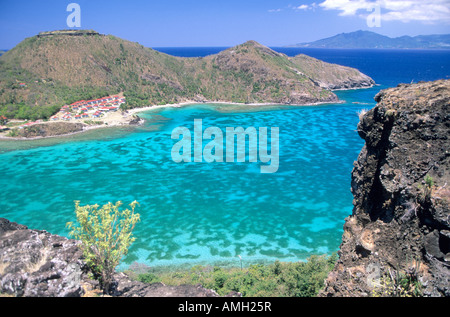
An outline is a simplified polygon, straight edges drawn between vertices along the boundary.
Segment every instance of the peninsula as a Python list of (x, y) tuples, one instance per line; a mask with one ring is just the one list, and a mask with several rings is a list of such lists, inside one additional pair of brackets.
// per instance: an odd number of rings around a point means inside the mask
[[(302, 105), (340, 102), (333, 89), (366, 88), (376, 84), (371, 78), (352, 68), (327, 63), (305, 55), (289, 57), (253, 41), (249, 41), (216, 54), (201, 58), (184, 58), (171, 56), (129, 41), (110, 35), (102, 35), (94, 31), (79, 32), (55, 31), (42, 33), (26, 39), (0, 57), (0, 114), (11, 120), (49, 120), (62, 111), (85, 101), (117, 96), (118, 113), (126, 114), (128, 110), (150, 106), (213, 102), (247, 104), (269, 104)], [(96, 117), (106, 113), (99, 110)]]

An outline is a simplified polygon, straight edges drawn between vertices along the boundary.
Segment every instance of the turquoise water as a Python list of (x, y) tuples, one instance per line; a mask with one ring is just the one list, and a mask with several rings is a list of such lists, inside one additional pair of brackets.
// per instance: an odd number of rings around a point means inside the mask
[[(258, 261), (294, 261), (306, 259), (309, 255), (336, 252), (340, 244), (344, 220), (352, 211), (352, 196), (350, 192), (350, 180), (352, 165), (363, 145), (355, 130), (358, 122), (358, 110), (374, 107), (373, 95), (378, 91), (378, 87), (372, 89), (339, 92), (346, 103), (306, 107), (266, 107), (257, 111), (226, 106), (197, 105), (146, 112), (141, 115), (147, 119), (145, 126), (133, 129), (116, 129), (92, 131), (87, 134), (64, 138), (20, 143), (21, 150), (11, 150), (19, 142), (1, 142), (0, 216), (33, 228), (44, 229), (56, 234), (67, 235), (66, 222), (75, 220), (73, 200), (80, 200), (82, 204), (103, 204), (120, 200), (127, 204), (137, 199), (142, 221), (136, 226), (135, 235), (137, 239), (121, 267), (125, 267), (135, 261), (149, 265), (239, 264), (239, 254), (246, 264)], [(177, 141), (171, 139), (172, 129), (182, 125), (193, 131), (194, 119), (203, 119), (203, 128), (215, 126), (225, 131), (225, 127), (280, 127), (280, 164), (278, 172), (273, 174), (260, 174), (260, 163), (174, 163), (171, 158), (171, 148)], [(368, 104), (353, 104), (363, 101)]]
[[(280, 260), (287, 261), (302, 260), (313, 254), (330, 253), (339, 250), (345, 218), (352, 213), (352, 196), (350, 190), (351, 170), (363, 144), (356, 131), (359, 110), (372, 108), (375, 104), (373, 98), (378, 91), (396, 84), (450, 78), (450, 50), (308, 50), (287, 48), (280, 51), (290, 55), (305, 53), (326, 61), (358, 68), (381, 85), (370, 89), (343, 91), (337, 93), (347, 103), (309, 107), (288, 107), (262, 108), (256, 112), (243, 108), (196, 105), (180, 108), (149, 112), (144, 115), (148, 121), (144, 127), (97, 130), (69, 137), (30, 141), (0, 141), (0, 216), (26, 225), (31, 228), (44, 229), (56, 234), (67, 235), (66, 222), (75, 220), (73, 200), (80, 200), (82, 204), (102, 204), (119, 200), (127, 204), (137, 199), (141, 205), (138, 209), (142, 220), (136, 227), (135, 235), (137, 239), (123, 263), (122, 268), (136, 261), (149, 265), (240, 264), (238, 254), (242, 257), (244, 266), (253, 262)], [(174, 163), (171, 158), (171, 149), (176, 140), (171, 140), (171, 132), (177, 126), (187, 126), (192, 132), (194, 119), (202, 119), (204, 129), (211, 126), (224, 127), (280, 127), (280, 167), (276, 174), (260, 174), (260, 163)], [(177, 55), (186, 56), (188, 52), (198, 57), (209, 54), (211, 50), (198, 48), (194, 52), (184, 49), (177, 49)]]

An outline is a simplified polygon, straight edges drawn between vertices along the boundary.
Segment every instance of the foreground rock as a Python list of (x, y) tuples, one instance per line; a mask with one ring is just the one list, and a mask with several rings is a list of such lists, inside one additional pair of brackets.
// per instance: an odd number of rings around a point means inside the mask
[[(0, 217), (0, 294), (6, 294), (21, 297), (68, 297), (97, 296), (101, 294), (96, 281), (90, 278), (88, 269), (82, 258), (82, 254), (78, 246), (80, 242), (55, 235), (39, 230), (30, 230), (25, 226), (14, 223)], [(115, 277), (116, 283), (113, 296), (128, 297), (215, 297), (219, 295), (211, 290), (207, 290), (200, 286), (185, 285), (174, 287), (164, 285), (160, 283), (150, 285), (130, 280), (124, 273), (117, 273)]]
[(354, 196), (354, 207), (352, 216), (346, 219), (338, 263), (328, 277), (322, 296), (368, 296), (382, 287), (379, 282), (393, 279), (398, 272), (417, 276), (422, 286), (424, 296), (450, 296), (450, 145), (449, 139), (450, 135), (449, 105), (450, 101), (450, 80), (410, 85), (400, 85), (396, 88), (381, 91), (376, 97), (378, 105), (363, 116), (358, 128), (359, 135), (367, 142), (354, 165), (352, 176), (352, 192)]
[(85, 265), (81, 259), (82, 255), (78, 246), (78, 242), (37, 230), (29, 230), (24, 226), (12, 223), (5, 219), (0, 219), (0, 292), (17, 296), (36, 297), (59, 296), (57, 297), (78, 296), (83, 295), (82, 281), (84, 277)]

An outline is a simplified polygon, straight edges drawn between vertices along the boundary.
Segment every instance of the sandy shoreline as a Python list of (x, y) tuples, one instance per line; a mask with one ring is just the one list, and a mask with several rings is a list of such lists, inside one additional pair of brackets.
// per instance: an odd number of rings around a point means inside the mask
[(64, 137), (75, 135), (87, 132), (93, 130), (106, 128), (110, 127), (111, 128), (119, 126), (126, 126), (122, 124), (123, 125), (104, 125), (90, 126), (86, 125), (81, 131), (74, 132), (58, 135), (47, 136), (31, 137), (10, 137), (0, 134), (0, 141), (4, 140), (11, 141), (29, 141), (46, 139)]
[(238, 103), (226, 101), (187, 101), (179, 103), (174, 104), (156, 105), (139, 108), (135, 108), (127, 110), (129, 114), (136, 114), (142, 112), (166, 108), (179, 108), (184, 106), (195, 105), (233, 105), (245, 107), (270, 106), (299, 106), (297, 107), (306, 106), (313, 106), (329, 104), (337, 104), (344, 103), (344, 101), (339, 100), (335, 102), (321, 102), (305, 104), (297, 104), (275, 103)]
[[(21, 141), (40, 140), (50, 138), (64, 137), (82, 133), (96, 129), (126, 126), (136, 126), (141, 125), (145, 122), (142, 118), (140, 124), (130, 125), (130, 120), (139, 113), (167, 108), (180, 108), (185, 106), (194, 105), (231, 105), (245, 107), (278, 106), (315, 106), (319, 105), (344, 103), (344, 101), (339, 100), (335, 102), (322, 102), (306, 104), (295, 104), (267, 103), (248, 103), (248, 104), (225, 101), (197, 101), (190, 100), (173, 104), (155, 105), (139, 108), (128, 109), (125, 113), (115, 112), (97, 120), (103, 122), (103, 124), (97, 125), (89, 125), (82, 122), (85, 125), (81, 131), (58, 135), (33, 137), (8, 137), (7, 133), (0, 133), (0, 140)], [(60, 122), (69, 123), (66, 121), (59, 120), (50, 122), (50, 121), (39, 123), (40, 124), (50, 124), (56, 122)]]

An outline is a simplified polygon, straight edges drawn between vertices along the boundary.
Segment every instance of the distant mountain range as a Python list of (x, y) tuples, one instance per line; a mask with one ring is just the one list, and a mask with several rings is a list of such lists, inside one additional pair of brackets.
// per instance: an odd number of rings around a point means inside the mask
[(338, 35), (331, 37), (308, 43), (301, 43), (288, 46), (291, 47), (322, 48), (365, 49), (450, 49), (450, 34), (436, 35), (405, 36), (394, 38), (392, 38), (368, 31), (357, 31), (355, 32), (338, 34)]

